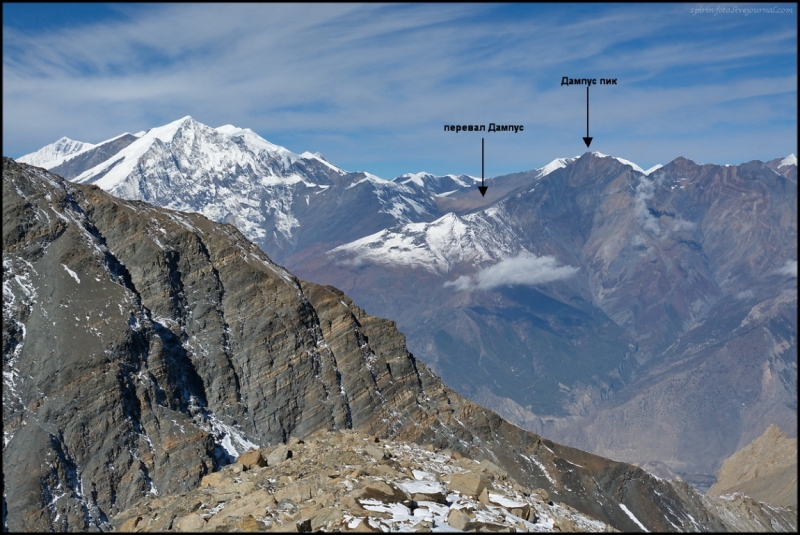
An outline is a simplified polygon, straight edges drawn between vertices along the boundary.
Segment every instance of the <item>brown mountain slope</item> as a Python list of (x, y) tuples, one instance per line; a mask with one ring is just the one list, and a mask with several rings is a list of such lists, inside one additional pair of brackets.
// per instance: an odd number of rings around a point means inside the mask
[(709, 490), (707, 494), (713, 496), (741, 492), (759, 501), (779, 506), (797, 506), (797, 438), (791, 439), (777, 426), (772, 423), (761, 436), (734, 454), (725, 461), (719, 471), (716, 482)]

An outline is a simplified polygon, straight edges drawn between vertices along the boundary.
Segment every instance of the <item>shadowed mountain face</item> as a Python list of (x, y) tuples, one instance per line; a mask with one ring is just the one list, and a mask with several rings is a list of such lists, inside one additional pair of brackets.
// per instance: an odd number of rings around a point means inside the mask
[(3, 421), (4, 527), (12, 531), (107, 529), (114, 515), (147, 495), (185, 491), (250, 447), (272, 445), (327, 429), (354, 428), (378, 436), (450, 448), (476, 459), (491, 459), (524, 485), (545, 488), (553, 498), (625, 531), (638, 528), (621, 504), (651, 530), (700, 527), (715, 530), (725, 527), (690, 488), (656, 479), (639, 468), (559, 445), (522, 430), (452, 392), (406, 351), (404, 339), (391, 322), (367, 315), (339, 290), (301, 281), (271, 261), (232, 226), (213, 223), (200, 215), (179, 213), (109, 196), (97, 187), (73, 185), (45, 171), (3, 159)]

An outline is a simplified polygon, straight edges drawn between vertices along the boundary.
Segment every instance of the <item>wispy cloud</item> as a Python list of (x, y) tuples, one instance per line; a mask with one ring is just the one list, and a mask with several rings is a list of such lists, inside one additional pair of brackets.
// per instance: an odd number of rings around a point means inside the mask
[(619, 77), (619, 86), (593, 88), (593, 135), (604, 152), (626, 157), (645, 167), (682, 155), (701, 161), (734, 163), (796, 152), (796, 103), (796, 20), (749, 17), (693, 17), (686, 6), (498, 6), (490, 4), (234, 4), (153, 4), (117, 7), (125, 16), (48, 31), (3, 26), (3, 154), (20, 157), (64, 135), (89, 143), (156, 126), (188, 114), (212, 127), (233, 122), (295, 151), (318, 150), (343, 168), (368, 170), (386, 178), (423, 169), (436, 173), (475, 173), (478, 136), (443, 134), (443, 124), (526, 124), (523, 135), (488, 134), (486, 176), (533, 168), (581, 149), (585, 115), (581, 88), (560, 86), (561, 77)]
[(783, 266), (776, 271), (780, 274), (787, 275), (791, 277), (797, 278), (797, 272), (798, 264), (797, 260), (787, 260)]
[(662, 236), (662, 230), (671, 230), (675, 232), (691, 231), (697, 227), (695, 223), (684, 219), (679, 216), (672, 216), (668, 221), (667, 226), (663, 226), (658, 218), (652, 214), (647, 204), (655, 196), (655, 189), (660, 183), (664, 175), (652, 179), (645, 177), (641, 177), (635, 189), (634, 200), (634, 211), (641, 228), (656, 236)]
[(481, 270), (473, 276), (462, 276), (453, 281), (449, 281), (444, 284), (445, 287), (452, 287), (459, 291), (475, 289), (484, 290), (490, 290), (498, 287), (520, 285), (531, 286), (553, 282), (574, 276), (580, 269), (571, 266), (559, 265), (558, 261), (552, 256), (537, 256), (526, 253), (510, 258), (504, 259), (496, 264)]
[(647, 206), (647, 201), (652, 199), (654, 196), (656, 181), (642, 177), (637, 185), (635, 189), (634, 204), (634, 208), (637, 219), (641, 227), (646, 230), (657, 236), (661, 235), (661, 230), (658, 219), (651, 214)]

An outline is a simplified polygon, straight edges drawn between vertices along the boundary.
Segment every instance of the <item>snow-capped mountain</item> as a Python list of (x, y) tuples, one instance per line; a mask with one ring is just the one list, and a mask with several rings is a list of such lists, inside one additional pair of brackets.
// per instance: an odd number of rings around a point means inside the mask
[[(140, 200), (176, 210), (201, 213), (216, 221), (232, 223), (278, 261), (294, 251), (307, 247), (317, 241), (336, 245), (397, 224), (430, 220), (441, 215), (436, 203), (437, 188), (419, 187), (420, 177), (413, 181), (389, 181), (365, 172), (350, 173), (328, 162), (318, 153), (305, 152), (297, 154), (262, 138), (250, 130), (227, 125), (212, 129), (187, 116), (174, 122), (133, 135), (127, 134), (96, 144), (60, 141), (19, 160), (35, 161), (77, 183), (93, 184), (117, 196), (131, 200)], [(426, 181), (441, 185), (449, 182), (458, 188), (466, 177), (436, 177), (426, 174)]]
[[(531, 244), (523, 245), (523, 232), (515, 226), (506, 209), (507, 204), (516, 202), (506, 198), (486, 209), (460, 216), (451, 212), (431, 222), (415, 223), (384, 230), (334, 248), (330, 254), (353, 261), (423, 268), (432, 273), (447, 274), (456, 264), (469, 263), (476, 267), (500, 261), (529, 252)], [(559, 158), (526, 175), (523, 183), (528, 187), (519, 194), (532, 193), (540, 181), (579, 160), (580, 156), (570, 158)], [(598, 152), (591, 152), (586, 156), (618, 161), (640, 173), (646, 174), (637, 164), (621, 158), (608, 156)], [(403, 183), (431, 183), (433, 178), (445, 178), (426, 175), (402, 175)], [(502, 184), (506, 177), (497, 180)], [(467, 191), (459, 191), (463, 196)]]
[(411, 223), (395, 229), (387, 229), (332, 249), (331, 253), (360, 263), (365, 262), (411, 267), (420, 267), (432, 273), (447, 274), (454, 265), (465, 262), (477, 265), (489, 261), (498, 261), (525, 251), (514, 232), (503, 221), (502, 207), (492, 207), (480, 212), (461, 216), (449, 213), (430, 223)]
[(69, 158), (94, 147), (96, 145), (73, 140), (63, 136), (59, 140), (40, 149), (35, 152), (25, 155), (17, 159), (17, 161), (44, 168), (51, 169), (59, 165)]
[(766, 163), (770, 168), (777, 173), (795, 182), (797, 181), (797, 157), (793, 154), (791, 154), (784, 158), (777, 158)]
[[(263, 139), (251, 130), (230, 125), (213, 128), (202, 124), (187, 116), (171, 123), (135, 134), (126, 134), (95, 144), (63, 139), (34, 153), (21, 157), (20, 161), (36, 163), (77, 183), (94, 184), (115, 195), (130, 200), (140, 200), (180, 211), (199, 212), (216, 221), (233, 224), (277, 261), (285, 261), (290, 255), (312, 248), (327, 249), (405, 224), (428, 223), (449, 213), (464, 214), (486, 205), (571, 163), (577, 158), (559, 158), (534, 171), (489, 179), (490, 190), (486, 198), (475, 196), (478, 177), (413, 173), (386, 180), (366, 172), (350, 173), (325, 160), (319, 153), (304, 152), (297, 154)], [(636, 164), (619, 159), (639, 170)]]

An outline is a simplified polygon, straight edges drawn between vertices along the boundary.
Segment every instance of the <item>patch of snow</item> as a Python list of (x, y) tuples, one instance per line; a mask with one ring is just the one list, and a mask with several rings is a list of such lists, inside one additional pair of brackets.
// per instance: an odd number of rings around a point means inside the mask
[(622, 510), (645, 532), (649, 532), (649, 531), (638, 519), (624, 504), (620, 503), (619, 505)]
[(398, 482), (396, 485), (409, 494), (433, 494), (446, 492), (442, 484), (434, 481), (405, 481), (403, 482)]
[(432, 273), (445, 274), (457, 263), (468, 262), (474, 264), (489, 261), (495, 261), (518, 254), (521, 250), (513, 230), (505, 223), (503, 214), (489, 210), (460, 217), (451, 212), (430, 223), (410, 223), (396, 230), (384, 230), (335, 248), (328, 254), (341, 254), (352, 258), (340, 262), (357, 264), (365, 261), (380, 264), (391, 264), (420, 267)]
[(630, 161), (623, 159), (624, 158), (615, 157), (616, 160), (626, 165), (630, 166), (635, 170), (641, 173), (646, 174), (644, 170), (641, 167), (634, 163)]
[(552, 485), (556, 486), (556, 482), (549, 473), (544, 466), (539, 460), (532, 456), (531, 457), (521, 454), (521, 456), (527, 459), (533, 463), (536, 464), (543, 473), (548, 480)]
[(646, 175), (649, 175), (654, 172), (663, 167), (663, 165), (661, 164), (656, 164), (656, 165), (644, 171), (645, 176)]
[(502, 506), (508, 508), (521, 508), (527, 504), (524, 502), (512, 499), (500, 494), (490, 492), (488, 495), (490, 501), (494, 503)]
[(786, 166), (790, 166), (792, 165), (797, 166), (797, 158), (794, 154), (790, 154), (790, 155), (783, 159), (778, 166), (778, 168), (780, 168)]
[(230, 455), (235, 458), (241, 454), (251, 449), (259, 449), (258, 445), (250, 441), (238, 430), (222, 422), (212, 413), (208, 419), (211, 429), (211, 434), (215, 437), (215, 441)]
[(78, 284), (81, 282), (77, 274), (65, 265), (63, 263), (62, 266), (69, 274), (73, 279), (75, 279)]
[(557, 170), (565, 167), (580, 157), (578, 156), (570, 158), (559, 158), (555, 159), (538, 170), (541, 171), (540, 178), (545, 176)]
[(428, 472), (416, 469), (412, 469), (412, 474), (416, 481), (428, 480), (429, 481), (434, 479), (432, 475)]

